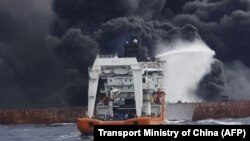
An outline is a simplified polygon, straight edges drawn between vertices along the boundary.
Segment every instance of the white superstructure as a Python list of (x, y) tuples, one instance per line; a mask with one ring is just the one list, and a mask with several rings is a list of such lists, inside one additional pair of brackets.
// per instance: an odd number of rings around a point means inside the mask
[[(89, 80), (88, 103), (88, 117), (96, 117), (104, 119), (112, 118), (116, 117), (118, 119), (127, 119), (129, 115), (138, 117), (143, 116), (156, 116), (160, 114), (161, 108), (160, 101), (165, 99), (157, 99), (159, 93), (163, 91), (164, 83), (163, 68), (164, 62), (158, 60), (154, 60), (138, 61), (138, 57), (127, 57), (129, 56), (122, 57), (118, 57), (118, 55), (97, 55), (97, 56), (92, 67), (89, 67)], [(137, 41), (132, 43), (137, 45)], [(131, 46), (135, 48), (139, 46)]]

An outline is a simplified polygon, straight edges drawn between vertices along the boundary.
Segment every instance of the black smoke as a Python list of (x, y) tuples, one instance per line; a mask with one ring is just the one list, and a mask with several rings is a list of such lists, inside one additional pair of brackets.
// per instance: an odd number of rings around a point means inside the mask
[[(249, 0), (44, 0), (41, 2), (29, 0), (14, 0), (10, 1), (4, 0), (0, 2), (0, 107), (20, 107), (63, 106), (67, 105), (74, 106), (86, 105), (87, 99), (88, 78), (87, 67), (92, 64), (97, 53), (118, 53), (121, 57), (123, 54), (123, 45), (126, 40), (131, 40), (137, 38), (144, 56), (147, 54), (152, 57), (156, 55), (155, 48), (158, 43), (165, 42), (170, 42), (176, 39), (188, 40), (189, 41), (199, 38), (205, 41), (216, 53), (217, 60), (212, 66), (211, 72), (204, 77), (197, 90), (197, 95), (207, 99), (213, 99), (218, 96), (224, 94), (227, 87), (233, 84), (229, 78), (234, 78), (236, 77), (228, 77), (229, 73), (228, 69), (233, 70), (229, 65), (238, 66), (231, 62), (235, 60), (244, 66), (244, 69), (248, 69), (250, 62), (247, 55), (250, 53), (249, 45), (250, 21)], [(226, 67), (222, 64), (225, 63)]]
[(148, 50), (148, 55), (152, 56), (156, 54), (154, 52), (156, 47), (157, 43), (165, 41), (170, 41), (179, 38), (185, 40), (192, 40), (200, 37), (197, 33), (197, 29), (193, 26), (188, 24), (184, 26), (180, 27), (176, 27), (169, 23), (164, 23), (157, 21), (147, 21), (139, 17), (125, 17), (113, 19), (103, 24), (99, 30), (95, 32), (94, 36), (101, 48), (103, 53), (112, 53), (117, 52), (123, 56), (123, 44), (127, 40), (135, 38), (140, 42), (141, 47)]
[[(185, 3), (182, 9), (182, 12), (176, 15), (172, 18), (172, 22), (176, 25), (182, 26), (187, 23), (194, 25), (198, 30), (201, 37), (216, 53), (216, 57), (223, 62), (230, 66), (236, 60), (241, 60), (237, 62), (239, 62), (249, 66), (250, 62), (248, 58), (250, 51), (248, 44), (249, 44), (249, 30), (250, 24), (249, 20), (250, 10), (249, 12), (250, 0), (219, 0), (215, 1), (193, 1)], [(226, 73), (216, 70), (219, 68), (215, 67), (218, 68), (214, 70), (219, 73), (211, 73), (204, 77), (204, 78), (200, 84), (201, 87), (198, 90), (198, 94), (204, 94), (209, 93), (204, 97), (212, 96), (208, 98), (214, 98), (213, 94), (214, 95), (218, 94), (229, 95), (232, 97), (229, 93), (224, 92), (229, 89), (229, 84), (233, 84), (234, 79), (229, 79), (228, 73)], [(234, 87), (236, 93), (239, 97), (246, 92), (242, 92), (242, 88), (230, 85), (230, 87)], [(218, 83), (216, 84), (224, 84), (222, 85), (214, 85), (213, 81)], [(222, 71), (224, 67), (219, 67)], [(239, 74), (235, 70), (235, 75)], [(207, 81), (205, 80), (209, 80), (206, 84), (203, 83)], [(231, 67), (227, 67), (224, 69), (229, 69)], [(218, 74), (222, 74), (221, 76), (217, 76)], [(207, 77), (212, 75), (214, 77)], [(211, 80), (212, 78), (217, 78), (213, 80)], [(242, 75), (237, 76), (242, 77)], [(238, 82), (241, 84), (243, 82)], [(228, 70), (224, 71), (228, 72)], [(221, 66), (223, 65), (216, 65)]]
[(196, 92), (197, 96), (208, 101), (218, 100), (220, 97), (217, 96), (219, 95), (223, 96), (222, 92), (224, 91), (225, 87), (225, 83), (226, 83), (224, 71), (223, 63), (220, 61), (215, 59), (213, 63), (211, 65), (211, 71), (203, 77), (203, 78), (200, 82), (196, 90)]
[(250, 51), (248, 45), (249, 41), (248, 37), (249, 31), (249, 25), (250, 27), (249, 18), (250, 13), (249, 11), (250, 1), (246, 0), (224, 0), (222, 1), (215, 2), (197, 1), (189, 2), (184, 5), (182, 13), (177, 15), (173, 18), (173, 22), (178, 25), (182, 25), (188, 23), (192, 24), (199, 29), (199, 33), (204, 40), (208, 43), (211, 48), (215, 50), (219, 59), (227, 62), (232, 61), (236, 59), (240, 59), (244, 64), (250, 65), (247, 53)]
[[(65, 62), (54, 57), (51, 52), (52, 48), (47, 48), (46, 40), (51, 40), (48, 46), (58, 45), (57, 50), (65, 51), (68, 49), (63, 47), (63, 45), (68, 43), (68, 39), (72, 43), (72, 39), (69, 38), (75, 33), (70, 33), (65, 36), (65, 42), (61, 42), (55, 38), (46, 37), (50, 34), (50, 26), (54, 18), (56, 17), (51, 8), (52, 2), (51, 0), (38, 1), (28, 0), (18, 1), (20, 0), (14, 0), (10, 1), (4, 0), (0, 2), (0, 108), (12, 108), (33, 107), (37, 107), (77, 105), (81, 105), (84, 101), (84, 97), (82, 94), (82, 89), (86, 89), (84, 83), (81, 75), (75, 67), (67, 66)], [(79, 37), (79, 42), (89, 40), (89, 38), (82, 37), (77, 35), (74, 37)], [(83, 46), (80, 51), (84, 51)], [(78, 42), (78, 38), (76, 42), (75, 46)], [(82, 99), (81, 103), (78, 99)], [(73, 93), (70, 92), (72, 89)], [(90, 50), (85, 50), (85, 52)]]
[(138, 39), (143, 52), (152, 57), (155, 55), (155, 47), (160, 42), (170, 42), (176, 39), (188, 40), (192, 40), (196, 38), (200, 38), (206, 42), (216, 53), (216, 59), (211, 67), (212, 69), (201, 81), (196, 91), (197, 95), (208, 100), (213, 100), (224, 93), (223, 91), (226, 89), (226, 75), (224, 72), (223, 62), (227, 64), (235, 60), (240, 60), (248, 66), (250, 63), (247, 56), (250, 51), (248, 48), (249, 41), (248, 37), (249, 29), (249, 10), (250, 2), (247, 0), (164, 0), (149, 1), (137, 0), (130, 1), (122, 0), (118, 2), (114, 0), (109, 1), (97, 0), (65, 2), (60, 0), (55, 0), (53, 4), (53, 8), (58, 17), (53, 23), (51, 33), (55, 36), (60, 37), (69, 29), (73, 27), (78, 28), (85, 34), (92, 37), (99, 45), (101, 53), (117, 53), (123, 56), (123, 43), (127, 40), (135, 38)]
[(24, 107), (41, 106), (53, 104), (52, 99), (56, 99), (53, 94), (56, 89), (61, 83), (60, 75), (62, 71), (55, 66), (52, 59), (48, 53), (46, 46), (45, 48), (44, 38), (49, 32), (49, 28), (52, 18), (53, 13), (49, 6), (52, 2), (48, 0), (41, 2), (30, 0), (21, 1), (17, 0), (8, 1), (4, 0), (0, 2), (0, 56), (1, 60), (0, 73), (0, 107), (6, 107), (10, 108), (15, 107)]

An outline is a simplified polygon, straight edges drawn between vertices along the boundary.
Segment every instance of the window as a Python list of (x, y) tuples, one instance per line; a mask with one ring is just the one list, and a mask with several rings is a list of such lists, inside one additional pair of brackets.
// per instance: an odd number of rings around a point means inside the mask
[(130, 86), (128, 86), (128, 89), (130, 89)]
[(146, 79), (144, 77), (142, 80), (143, 83), (146, 83)]
[(110, 82), (112, 82), (112, 79), (110, 79)]

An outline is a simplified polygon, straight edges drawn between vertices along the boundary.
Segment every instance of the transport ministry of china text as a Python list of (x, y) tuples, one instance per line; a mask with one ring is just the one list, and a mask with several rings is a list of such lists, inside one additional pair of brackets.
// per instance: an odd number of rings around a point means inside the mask
[[(103, 129), (98, 129), (99, 135), (102, 136), (120, 136), (124, 138), (128, 136), (142, 136), (141, 130), (140, 129), (136, 131), (106, 131)], [(163, 130), (162, 129), (155, 131), (152, 129), (144, 129), (143, 136), (171, 136), (175, 138), (177, 138), (179, 133), (179, 131)]]

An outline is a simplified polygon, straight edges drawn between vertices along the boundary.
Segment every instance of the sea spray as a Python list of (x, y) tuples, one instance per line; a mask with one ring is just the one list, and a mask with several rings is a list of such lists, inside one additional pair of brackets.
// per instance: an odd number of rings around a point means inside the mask
[(167, 61), (164, 68), (165, 78), (165, 87), (167, 95), (166, 97), (166, 101), (171, 102), (176, 102), (180, 101), (185, 102), (195, 102), (200, 100), (194, 93), (200, 80), (202, 79), (204, 75), (210, 71), (210, 67), (213, 61), (213, 57), (216, 53), (208, 47), (202, 40), (198, 39), (191, 42), (183, 41), (177, 41), (171, 44), (162, 44), (161, 47), (163, 46), (167, 49), (171, 49), (163, 53), (156, 56), (162, 60)]

